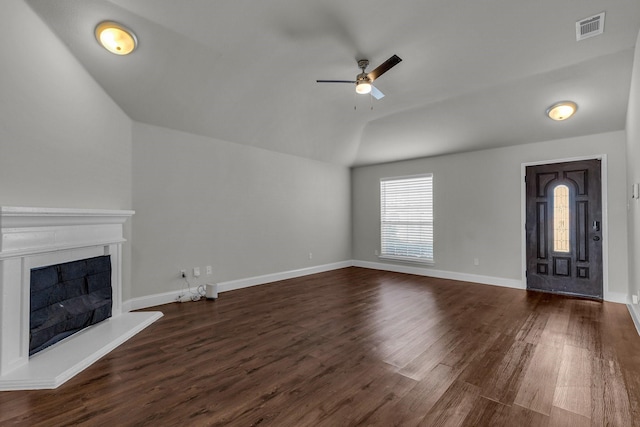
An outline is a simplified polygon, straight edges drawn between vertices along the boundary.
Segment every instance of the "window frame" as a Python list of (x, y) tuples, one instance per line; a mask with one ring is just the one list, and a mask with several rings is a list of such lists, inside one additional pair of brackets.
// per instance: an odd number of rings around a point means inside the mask
[[(380, 249), (378, 258), (398, 261), (431, 265), (435, 264), (434, 237), (434, 173), (425, 173), (423, 174), (380, 178)], [(388, 200), (390, 188), (384, 183), (416, 180), (426, 178), (426, 188), (418, 188), (417, 192), (426, 191), (427, 200), (417, 206), (412, 206), (413, 210), (417, 210), (414, 217), (401, 221), (389, 219), (389, 216), (407, 214), (396, 211), (389, 213), (390, 204)], [(395, 224), (400, 226), (412, 224), (424, 227), (423, 231), (413, 232), (405, 228), (404, 231), (411, 234), (413, 245), (416, 241), (420, 246), (414, 253), (423, 252), (427, 256), (398, 254), (399, 250), (389, 252), (388, 247), (394, 243), (388, 242), (389, 226)], [(403, 191), (410, 191), (406, 189), (397, 188), (395, 195)]]

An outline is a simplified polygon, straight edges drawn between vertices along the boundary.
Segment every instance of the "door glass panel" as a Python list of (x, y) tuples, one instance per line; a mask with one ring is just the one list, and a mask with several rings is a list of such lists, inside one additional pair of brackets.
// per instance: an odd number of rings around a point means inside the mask
[(565, 185), (558, 185), (553, 191), (554, 200), (553, 211), (553, 216), (554, 252), (570, 252), (569, 237), (569, 188)]

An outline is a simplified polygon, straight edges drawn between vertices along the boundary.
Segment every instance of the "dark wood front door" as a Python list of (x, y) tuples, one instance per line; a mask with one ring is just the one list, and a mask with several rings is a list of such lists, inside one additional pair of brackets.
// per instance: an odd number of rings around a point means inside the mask
[(602, 236), (601, 160), (579, 161), (526, 167), (526, 209), (527, 289), (574, 295), (598, 299), (603, 298)]

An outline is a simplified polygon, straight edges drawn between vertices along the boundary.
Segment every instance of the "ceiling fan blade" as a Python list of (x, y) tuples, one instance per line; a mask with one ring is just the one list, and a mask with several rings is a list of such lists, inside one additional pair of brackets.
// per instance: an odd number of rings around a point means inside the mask
[(392, 56), (379, 66), (368, 74), (369, 80), (373, 81), (378, 78), (400, 62), (403, 60), (395, 54)]
[(385, 95), (378, 89), (374, 86), (372, 85), (371, 95), (378, 100), (384, 97)]
[(356, 81), (338, 80), (316, 80), (316, 82), (321, 83), (348, 83), (355, 84), (356, 82)]

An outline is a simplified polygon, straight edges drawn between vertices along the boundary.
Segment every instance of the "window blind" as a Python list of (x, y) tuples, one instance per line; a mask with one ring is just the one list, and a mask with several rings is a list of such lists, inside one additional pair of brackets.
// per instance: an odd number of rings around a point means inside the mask
[(429, 263), (434, 261), (433, 244), (433, 174), (426, 174), (417, 176), (381, 179), (380, 184), (381, 216), (381, 257)]

